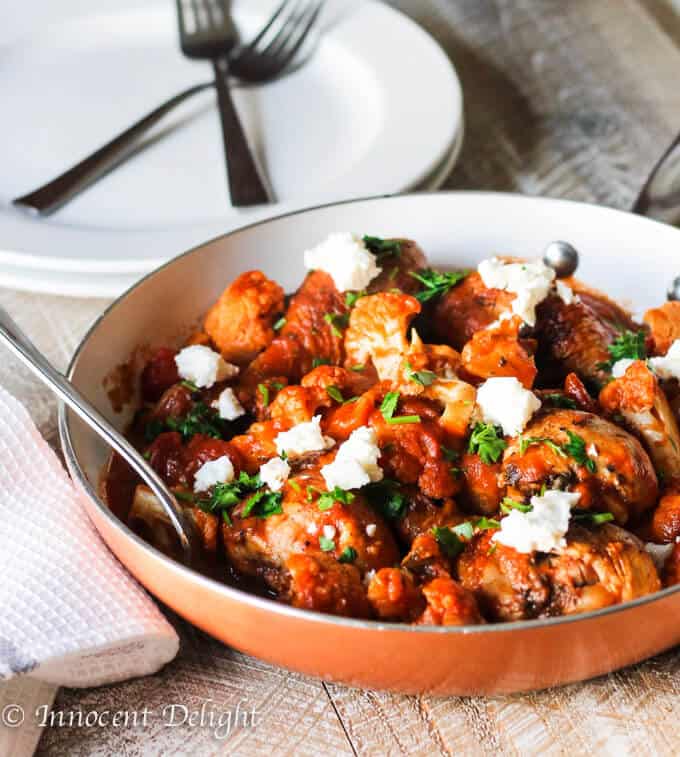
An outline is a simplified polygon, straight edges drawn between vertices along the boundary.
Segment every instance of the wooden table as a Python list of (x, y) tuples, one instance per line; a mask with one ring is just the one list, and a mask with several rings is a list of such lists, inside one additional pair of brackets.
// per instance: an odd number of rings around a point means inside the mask
[[(658, 155), (680, 127), (680, 23), (669, 0), (396, 0), (392, 2), (429, 30), (449, 53), (462, 78), (466, 99), (467, 129), (461, 162), (446, 185), (451, 188), (481, 188), (551, 195), (627, 208)], [(226, 648), (176, 618), (183, 644), (179, 657), (156, 676), (93, 690), (61, 690), (55, 705), (58, 709), (160, 709), (171, 701), (197, 710), (210, 699), (223, 711), (234, 710), (238, 702), (257, 709), (257, 727), (235, 730), (227, 740), (217, 741), (210, 728), (165, 728), (152, 721), (146, 728), (110, 729), (52, 728), (44, 732), (38, 751), (40, 755), (171, 754), (309, 755), (326, 754), (576, 754), (677, 753), (680, 682), (680, 653), (674, 651), (624, 671), (585, 683), (533, 694), (493, 698), (456, 698), (410, 697), (350, 689), (288, 673)], [(106, 303), (24, 294), (1, 290), (0, 299), (57, 365), (63, 367), (89, 323)], [(0, 381), (26, 403), (47, 438), (55, 439), (55, 405), (33, 379), (3, 356)]]

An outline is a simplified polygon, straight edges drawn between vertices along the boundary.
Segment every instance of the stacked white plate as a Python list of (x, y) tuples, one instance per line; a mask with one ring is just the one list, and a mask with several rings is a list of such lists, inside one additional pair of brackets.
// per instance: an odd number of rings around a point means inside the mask
[[(173, 4), (166, 0), (30, 0), (16, 8), (0, 29), (0, 79), (3, 103), (0, 142), (0, 286), (77, 296), (115, 296), (172, 256), (236, 227), (295, 209), (342, 199), (438, 188), (454, 166), (463, 137), (462, 94), (458, 78), (443, 50), (418, 26), (399, 12), (372, 0), (327, 7), (320, 42), (303, 67), (273, 84), (236, 93), (246, 128), (278, 198), (271, 206), (237, 210), (229, 206), (220, 129), (212, 91), (202, 94), (163, 123), (163, 131), (131, 159), (49, 218), (35, 218), (12, 207), (11, 199), (33, 189), (78, 161), (172, 94), (210, 78), (210, 64), (186, 59), (179, 52)], [(242, 0), (234, 3), (234, 13), (245, 40), (255, 33), (274, 10), (278, 0)]]

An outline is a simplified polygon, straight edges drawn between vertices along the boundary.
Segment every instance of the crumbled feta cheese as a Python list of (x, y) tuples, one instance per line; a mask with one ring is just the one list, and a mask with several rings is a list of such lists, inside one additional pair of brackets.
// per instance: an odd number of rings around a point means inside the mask
[(307, 532), (311, 535), (315, 535), (318, 531), (318, 527), (316, 523), (312, 522), (310, 522), (307, 527)]
[(234, 479), (234, 469), (231, 461), (228, 456), (223, 456), (218, 459), (206, 462), (202, 466), (195, 474), (194, 487), (194, 492), (203, 492), (208, 490), (215, 485), (219, 483), (228, 483)]
[(323, 270), (332, 277), (336, 287), (340, 291), (365, 289), (375, 277), (379, 275), (382, 269), (376, 265), (376, 257), (369, 251), (360, 236), (346, 232), (332, 234), (324, 241), (312, 249), (305, 251), (304, 256), (305, 267), (310, 270), (317, 269)]
[(579, 302), (579, 298), (567, 284), (560, 280), (556, 280), (555, 285), (556, 293), (566, 305), (570, 305)]
[(612, 376), (615, 378), (620, 378), (625, 375), (627, 369), (636, 361), (632, 359), (624, 358), (615, 362), (612, 367)]
[(644, 545), (645, 551), (650, 555), (658, 571), (663, 570), (665, 563), (670, 556), (674, 548), (674, 544), (657, 544), (649, 542)]
[(291, 469), (288, 463), (280, 457), (276, 457), (261, 466), (259, 471), (260, 481), (272, 491), (279, 491), (283, 486), (290, 474)]
[(288, 431), (280, 432), (276, 437), (274, 441), (279, 455), (285, 454), (291, 457), (299, 456), (309, 452), (326, 450), (333, 446), (334, 442), (331, 438), (323, 436), (320, 426), (321, 416), (317, 414), (311, 421), (299, 424)]
[(505, 436), (516, 436), (520, 434), (532, 416), (541, 406), (541, 402), (532, 392), (528, 390), (514, 377), (493, 377), (486, 380), (477, 390), (477, 414), (483, 422), (501, 426)]
[(336, 528), (332, 525), (323, 525), (323, 534), (326, 539), (333, 539), (336, 534)]
[(659, 378), (665, 379), (669, 379), (673, 378), (680, 379), (680, 340), (675, 340), (664, 357), (653, 357), (648, 360), (649, 365)]
[(365, 530), (368, 537), (370, 538), (374, 537), (377, 531), (377, 524), (373, 523), (371, 523), (366, 526)]
[(588, 456), (594, 458), (596, 458), (599, 454), (597, 446), (593, 443), (591, 442), (588, 446), (586, 450)]
[(368, 586), (376, 575), (376, 571), (375, 569), (371, 569), (365, 573), (363, 581), (366, 586)]
[(341, 445), (333, 462), (321, 468), (321, 473), (329, 490), (337, 486), (343, 489), (354, 489), (359, 488), (369, 483), (382, 480), (383, 472), (378, 463), (380, 453), (375, 430), (364, 426), (353, 431), (348, 440)]
[(191, 382), (200, 388), (210, 388), (217, 382), (227, 380), (239, 374), (239, 368), (225, 361), (220, 354), (203, 345), (192, 345), (181, 350), (174, 358), (181, 378)]
[(218, 399), (212, 403), (212, 406), (218, 410), (219, 417), (228, 421), (232, 421), (244, 415), (245, 411), (239, 400), (231, 387), (227, 387), (221, 393)]
[(539, 260), (533, 262), (519, 263), (505, 263), (496, 257), (481, 262), (477, 267), (485, 287), (505, 290), (517, 294), (512, 303), (512, 311), (530, 326), (534, 326), (536, 322), (535, 308), (547, 297), (555, 277), (555, 271)]
[(525, 513), (518, 510), (513, 510), (501, 520), (501, 529), (494, 535), (493, 540), (523, 553), (530, 553), (534, 551), (548, 552), (566, 546), (565, 535), (568, 529), (571, 507), (577, 503), (581, 494), (552, 490), (548, 490), (541, 496), (533, 496), (530, 501), (533, 510)]

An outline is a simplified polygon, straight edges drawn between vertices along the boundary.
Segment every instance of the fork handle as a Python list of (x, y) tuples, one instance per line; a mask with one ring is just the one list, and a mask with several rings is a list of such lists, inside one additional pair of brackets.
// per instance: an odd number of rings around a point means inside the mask
[(13, 200), (13, 204), (43, 216), (49, 215), (95, 182), (124, 160), (138, 145), (142, 137), (167, 114), (183, 102), (198, 93), (214, 86), (214, 81), (190, 87), (169, 99), (90, 155), (54, 179), (30, 193)]
[(241, 207), (271, 203), (270, 195), (265, 186), (247, 140), (229, 87), (228, 62), (226, 58), (222, 57), (213, 61), (217, 99), (221, 120), (226, 164), (231, 201), (233, 207)]

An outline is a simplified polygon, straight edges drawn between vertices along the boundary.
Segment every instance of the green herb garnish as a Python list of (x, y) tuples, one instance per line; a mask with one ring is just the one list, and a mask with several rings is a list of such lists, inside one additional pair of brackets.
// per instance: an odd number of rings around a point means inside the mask
[(464, 544), (456, 533), (448, 527), (433, 527), (432, 532), (437, 542), (446, 556), (452, 559), (461, 554), (464, 549)]
[(196, 503), (198, 507), (208, 513), (228, 515), (227, 510), (238, 504), (248, 493), (259, 490), (262, 486), (258, 473), (252, 476), (242, 471), (237, 480), (227, 483), (219, 483), (213, 488), (209, 498), (202, 500), (198, 500)]
[(513, 510), (517, 510), (521, 512), (526, 513), (532, 511), (533, 507), (508, 497), (504, 497), (501, 504), (500, 508), (502, 512), (508, 514)]
[(335, 550), (335, 543), (333, 539), (330, 539), (322, 535), (319, 539), (319, 546), (323, 552), (329, 552)]
[(346, 292), (345, 297), (345, 303), (347, 307), (351, 309), (356, 303), (362, 297), (366, 296), (367, 292), (364, 290), (360, 291), (352, 292)]
[(180, 418), (170, 417), (166, 418), (165, 424), (170, 430), (180, 432), (185, 441), (196, 434), (200, 434), (214, 438), (222, 439), (224, 432), (224, 425), (217, 412), (217, 411), (200, 402), (195, 404), (186, 416)]
[(445, 294), (453, 287), (465, 278), (470, 273), (467, 270), (455, 272), (439, 272), (432, 269), (424, 269), (417, 272), (411, 272), (410, 275), (421, 283), (423, 287), (415, 296), (421, 302), (425, 302)]
[(477, 453), (485, 464), (490, 464), (495, 463), (499, 460), (508, 444), (502, 436), (502, 430), (492, 424), (481, 423), (477, 423), (469, 439), (468, 450), (471, 453)]
[(408, 502), (406, 497), (399, 489), (399, 482), (388, 479), (383, 479), (382, 481), (369, 484), (362, 488), (361, 492), (366, 496), (371, 506), (389, 520), (395, 520), (401, 518), (405, 513), (408, 506)]
[(466, 521), (450, 529), (458, 536), (469, 541), (473, 537), (474, 533), (474, 528), (471, 522)]
[(339, 388), (334, 385), (326, 387), (326, 391), (329, 396), (332, 399), (340, 403), (344, 403), (344, 399), (342, 394)]
[(393, 425), (402, 425), (420, 423), (421, 419), (419, 415), (409, 415), (407, 416), (394, 416), (387, 419), (387, 423)]
[(569, 441), (564, 445), (562, 449), (575, 460), (577, 464), (585, 466), (588, 471), (595, 473), (597, 469), (595, 461), (587, 455), (586, 448), (586, 444), (583, 438), (571, 431), (567, 431)]
[(260, 383), (257, 387), (259, 393), (262, 398), (262, 402), (265, 407), (269, 406), (270, 399), (270, 395), (269, 388), (267, 385)]
[(365, 370), (366, 366), (363, 364), (359, 364), (351, 367), (350, 370), (354, 372), (362, 372)]
[(267, 518), (273, 515), (283, 513), (281, 504), (283, 496), (281, 492), (272, 492), (264, 490), (260, 490), (253, 495), (247, 502), (241, 514), (242, 519), (252, 515), (261, 518)]
[(585, 522), (589, 522), (594, 525), (601, 525), (614, 520), (614, 515), (610, 512), (602, 512), (596, 513), (587, 511), (573, 510), (572, 513), (572, 518), (576, 521)]
[(275, 322), (273, 326), (273, 330), (277, 332), (281, 330), (286, 324), (287, 320), (285, 316), (282, 316)]
[(554, 407), (568, 409), (577, 409), (578, 406), (576, 401), (559, 393), (551, 393), (546, 395), (546, 400), (550, 402)]
[(180, 385), (187, 389), (192, 393), (195, 393), (199, 391), (199, 388), (192, 382), (187, 380), (183, 380)]
[(332, 334), (341, 339), (344, 333), (339, 329), (347, 327), (349, 320), (349, 316), (346, 314), (327, 313), (324, 317), (325, 322), (330, 325)]
[(380, 259), (387, 256), (392, 255), (399, 257), (401, 254), (401, 242), (398, 240), (388, 240), (374, 236), (364, 235), (363, 241), (368, 250)]
[(619, 335), (607, 348), (611, 356), (610, 360), (606, 362), (598, 364), (597, 368), (610, 372), (615, 362), (622, 359), (643, 360), (647, 357), (646, 347), (645, 345), (646, 337), (645, 332), (641, 330), (634, 332), (627, 330), (623, 330)]
[(386, 421), (389, 421), (393, 416), (398, 404), (400, 393), (398, 392), (388, 392), (385, 396), (380, 406), (380, 411)]
[(312, 362), (312, 368), (316, 368), (323, 365), (329, 365), (331, 361), (327, 358), (323, 358), (315, 357)]
[(529, 446), (542, 444), (548, 446), (553, 452), (562, 457), (566, 457), (566, 453), (564, 449), (548, 438), (544, 437), (524, 437), (520, 436), (519, 443), (519, 447), (520, 455), (524, 455)]
[(413, 371), (409, 363), (405, 363), (408, 379), (413, 382), (425, 387), (432, 385), (437, 378), (437, 376), (434, 372), (427, 370)]
[(336, 486), (331, 492), (324, 492), (320, 494), (317, 505), (320, 511), (325, 511), (331, 508), (335, 502), (338, 502), (345, 505), (349, 505), (355, 499), (355, 495), (349, 491), (348, 491)]
[(338, 558), (338, 562), (343, 563), (353, 563), (356, 559), (358, 555), (356, 550), (352, 547), (348, 545), (341, 553)]
[(489, 530), (496, 529), (500, 528), (500, 523), (498, 520), (482, 516), (475, 521), (474, 525), (476, 529), (483, 530)]

